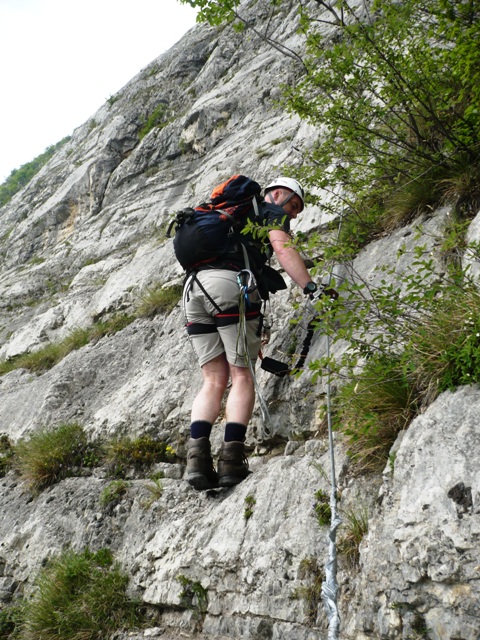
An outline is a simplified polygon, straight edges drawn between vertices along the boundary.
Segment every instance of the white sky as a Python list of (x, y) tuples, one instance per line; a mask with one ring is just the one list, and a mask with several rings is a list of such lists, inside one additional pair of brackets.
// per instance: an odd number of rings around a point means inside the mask
[(175, 44), (195, 23), (196, 11), (173, 0), (0, 0), (0, 184), (8, 177), (11, 171), (32, 160), (49, 146), (58, 142), (91, 117), (98, 108), (155, 58)]

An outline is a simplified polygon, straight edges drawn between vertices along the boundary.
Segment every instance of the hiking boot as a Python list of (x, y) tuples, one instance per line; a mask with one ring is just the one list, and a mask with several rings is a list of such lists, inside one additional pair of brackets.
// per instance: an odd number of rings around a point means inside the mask
[(187, 460), (187, 480), (189, 484), (198, 490), (212, 489), (218, 486), (218, 475), (214, 468), (211, 453), (210, 440), (206, 437), (195, 439), (190, 439), (188, 443)]
[(251, 473), (248, 467), (248, 461), (245, 455), (244, 446), (244, 442), (234, 441), (229, 442), (223, 442), (218, 461), (218, 471), (219, 481), (218, 483), (220, 487), (228, 487), (233, 486), (241, 482)]

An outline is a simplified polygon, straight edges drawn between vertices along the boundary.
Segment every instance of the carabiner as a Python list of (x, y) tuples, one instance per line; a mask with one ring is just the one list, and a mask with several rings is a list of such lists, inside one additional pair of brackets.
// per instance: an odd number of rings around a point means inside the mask
[(237, 281), (241, 289), (245, 291), (246, 294), (254, 292), (257, 288), (256, 280), (254, 274), (248, 269), (243, 269), (237, 273)]

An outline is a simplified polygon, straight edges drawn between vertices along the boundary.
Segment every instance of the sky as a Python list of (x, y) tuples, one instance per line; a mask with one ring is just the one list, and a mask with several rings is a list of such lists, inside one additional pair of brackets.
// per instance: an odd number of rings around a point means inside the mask
[(107, 99), (114, 94), (154, 59), (175, 44), (195, 23), (196, 11), (176, 0), (0, 0), (0, 184), (10, 175), (11, 171), (32, 160), (49, 146), (58, 142), (90, 118)]

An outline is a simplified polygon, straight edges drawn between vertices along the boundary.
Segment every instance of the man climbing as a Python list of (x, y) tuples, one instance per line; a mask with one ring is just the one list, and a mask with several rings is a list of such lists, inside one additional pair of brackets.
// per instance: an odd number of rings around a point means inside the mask
[[(304, 192), (302, 186), (292, 178), (280, 177), (266, 187), (263, 201), (259, 205), (259, 223), (268, 227), (268, 240), (263, 240), (263, 246), (250, 235), (245, 236), (248, 241), (249, 268), (245, 269), (244, 255), (239, 247), (237, 255), (231, 254), (208, 264), (187, 279), (184, 290), (183, 305), (188, 333), (202, 370), (203, 384), (193, 403), (187, 457), (187, 480), (193, 487), (200, 490), (212, 488), (233, 486), (245, 479), (249, 473), (244, 447), (247, 427), (254, 408), (255, 392), (252, 368), (260, 348), (261, 308), (262, 268), (272, 250), (282, 268), (306, 294), (313, 294), (317, 288), (312, 281), (301, 257), (291, 244), (290, 223), (304, 208)], [(222, 400), (230, 380), (231, 384), (226, 403), (226, 425), (216, 472), (213, 463), (210, 444), (211, 430), (220, 413)], [(243, 285), (244, 301), (240, 295), (239, 285)]]

